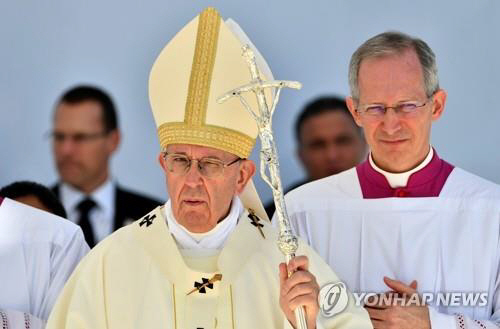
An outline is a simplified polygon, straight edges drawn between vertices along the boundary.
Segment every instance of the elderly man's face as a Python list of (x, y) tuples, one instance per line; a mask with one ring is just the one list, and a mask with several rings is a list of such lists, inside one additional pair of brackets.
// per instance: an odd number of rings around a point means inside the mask
[[(198, 162), (194, 161), (186, 173), (170, 172), (163, 154), (159, 154), (159, 161), (166, 174), (167, 186), (173, 212), (177, 222), (191, 232), (196, 233), (207, 232), (216, 226), (218, 221), (224, 218), (229, 212), (233, 196), (240, 194), (255, 171), (255, 166), (251, 160), (242, 160), (226, 167), (221, 175), (214, 177), (204, 177), (198, 167)], [(172, 144), (167, 147), (167, 154), (181, 154), (193, 159), (209, 158), (219, 160), (227, 164), (237, 159), (237, 156), (227, 152), (208, 147), (185, 144)]]
[[(440, 117), (444, 109), (446, 94), (443, 90), (439, 90), (428, 100), (425, 92), (422, 68), (414, 50), (410, 49), (400, 54), (362, 60), (358, 76), (359, 99), (357, 103), (351, 98), (347, 98), (347, 104), (357, 124), (363, 127), (366, 139), (372, 152), (375, 163), (383, 169), (392, 172), (402, 172), (412, 169), (424, 160), (429, 150), (431, 124)], [(384, 116), (377, 119), (356, 111), (360, 105), (375, 104), (381, 104), (387, 106), (393, 106), (410, 101), (416, 101), (420, 104), (427, 103), (412, 114), (397, 113), (392, 109), (388, 109)]]

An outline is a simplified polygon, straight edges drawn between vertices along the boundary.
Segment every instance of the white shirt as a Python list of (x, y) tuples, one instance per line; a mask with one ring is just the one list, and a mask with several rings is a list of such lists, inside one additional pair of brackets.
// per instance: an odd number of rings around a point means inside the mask
[(240, 197), (235, 196), (232, 201), (230, 210), (228, 214), (223, 220), (218, 222), (216, 226), (211, 230), (205, 233), (193, 233), (189, 231), (184, 227), (178, 223), (173, 214), (170, 200), (168, 200), (164, 208), (164, 213), (169, 229), (180, 249), (186, 249), (197, 250), (204, 253), (206, 256), (207, 250), (221, 250), (230, 234), (236, 226), (238, 219), (244, 210), (242, 203), (239, 198)]
[[(96, 243), (102, 240), (113, 232), (115, 209), (116, 185), (112, 179), (108, 179), (105, 183), (100, 186), (88, 196), (97, 204), (89, 213), (89, 218)], [(65, 183), (61, 183), (60, 192), (60, 199), (68, 214), (68, 219), (74, 223), (78, 223), (80, 214), (77, 208), (78, 204), (87, 197), (86, 194)]]
[(50, 312), (59, 294), (70, 275), (80, 260), (89, 250), (80, 228), (69, 221), (46, 212), (9, 199), (5, 198), (0, 206), (0, 309), (3, 313), (0, 317), (5, 317), (9, 328), (25, 328), (26, 315), (30, 321), (31, 329), (47, 320)]
[(378, 167), (373, 160), (371, 151), (369, 157), (369, 161), (373, 169), (385, 176), (389, 184), (393, 188), (406, 187), (408, 180), (412, 174), (420, 170), (430, 163), (433, 157), (434, 153), (433, 149), (431, 146), (428, 154), (422, 163), (421, 163), (416, 167), (408, 171), (401, 173), (394, 173), (388, 172)]

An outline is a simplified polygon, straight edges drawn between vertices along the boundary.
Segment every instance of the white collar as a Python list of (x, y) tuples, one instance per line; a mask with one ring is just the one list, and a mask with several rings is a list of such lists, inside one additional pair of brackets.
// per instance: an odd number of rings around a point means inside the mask
[(221, 249), (232, 231), (233, 231), (237, 223), (238, 219), (243, 211), (243, 206), (238, 196), (235, 196), (232, 201), (229, 214), (211, 230), (205, 233), (192, 233), (178, 223), (173, 214), (170, 200), (166, 202), (164, 209), (168, 227), (170, 232), (181, 249)]
[[(88, 196), (92, 198), (92, 200), (96, 202), (98, 208), (102, 211), (106, 218), (110, 217), (114, 209), (115, 189), (115, 185), (111, 179), (108, 179)], [(62, 182), (60, 192), (62, 202), (65, 208), (70, 211), (76, 210), (77, 205), (88, 195), (66, 183)]]
[(369, 157), (369, 162), (373, 169), (385, 176), (389, 184), (393, 188), (406, 187), (410, 176), (414, 173), (420, 170), (426, 166), (432, 160), (434, 152), (432, 146), (431, 146), (428, 154), (424, 160), (416, 167), (406, 172), (400, 173), (392, 173), (385, 171), (377, 166), (374, 162), (372, 156), (371, 151)]

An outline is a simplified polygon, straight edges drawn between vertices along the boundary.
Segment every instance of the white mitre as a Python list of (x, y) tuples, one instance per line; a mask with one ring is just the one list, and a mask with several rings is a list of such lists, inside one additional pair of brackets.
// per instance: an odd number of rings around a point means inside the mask
[[(265, 81), (272, 80), (272, 74), (266, 62), (240, 27), (232, 20), (224, 22), (214, 8), (207, 8), (178, 32), (160, 53), (151, 70), (149, 82), (149, 96), (161, 147), (165, 148), (168, 144), (189, 144), (205, 146), (229, 152), (243, 158), (249, 157), (255, 144), (258, 133), (258, 127), (251, 114), (245, 109), (237, 98), (232, 98), (221, 104), (217, 103), (218, 98), (231, 90), (247, 84), (251, 81), (250, 69), (242, 54), (242, 47), (247, 44), (253, 48), (260, 71), (260, 78)], [(252, 209), (262, 218), (268, 218), (252, 181), (249, 181), (240, 197), (245, 207)], [(252, 109), (258, 109), (257, 99), (252, 96), (245, 99)], [(271, 92), (266, 92), (267, 102), (271, 103), (272, 97)]]

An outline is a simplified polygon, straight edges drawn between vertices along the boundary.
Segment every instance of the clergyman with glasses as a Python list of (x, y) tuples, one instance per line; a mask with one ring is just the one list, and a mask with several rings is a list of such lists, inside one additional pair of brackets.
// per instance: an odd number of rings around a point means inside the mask
[[(208, 8), (181, 29), (159, 54), (150, 73), (149, 94), (161, 148), (158, 160), (165, 174), (169, 200), (132, 224), (116, 232), (96, 246), (71, 277), (48, 321), (48, 329), (106, 328), (110, 329), (139, 328), (296, 328), (293, 310), (299, 306), (304, 306), (308, 328), (371, 328), (367, 312), (355, 304), (354, 297), (344, 288), (333, 293), (330, 300), (337, 296), (345, 303), (327, 304), (332, 309), (337, 305), (338, 312), (322, 317), (318, 300), (319, 286), (339, 280), (322, 259), (304, 243), (300, 243), (297, 255), (286, 267), (283, 256), (277, 246), (278, 233), (270, 224), (251, 179), (256, 169), (249, 157), (255, 144), (258, 130), (255, 120), (236, 99), (217, 104), (217, 99), (225, 93), (251, 81), (251, 75), (242, 51), (243, 45), (252, 44), (233, 20), (224, 21), (215, 9)], [(258, 99), (248, 96), (248, 104), (255, 108)], [(262, 78), (268, 82), (270, 74), (263, 74)], [(267, 67), (262, 57), (260, 67)]]
[(367, 160), (351, 170), (310, 183), (288, 193), (286, 202), (292, 225), (297, 233), (305, 239), (347, 283), (349, 289), (360, 294), (374, 294), (365, 304), (375, 328), (496, 328), (500, 323), (499, 232), (500, 210), (500, 187), (452, 165), (440, 158), (430, 142), (432, 123), (441, 118), (445, 107), (447, 93), (439, 87), (435, 54), (424, 41), (398, 32), (386, 32), (367, 40), (352, 55), (349, 70), (351, 96), (345, 100), (357, 124), (362, 127), (371, 151)]
[(51, 188), (63, 204), (68, 215), (68, 219), (80, 225), (86, 240), (91, 248), (115, 230), (129, 223), (158, 206), (160, 202), (144, 195), (131, 191), (120, 186), (110, 172), (110, 164), (111, 158), (120, 144), (120, 133), (117, 112), (111, 97), (103, 90), (94, 86), (86, 85), (80, 85), (71, 88), (63, 93), (56, 105), (53, 118), (52, 145), (54, 160), (60, 181)]

